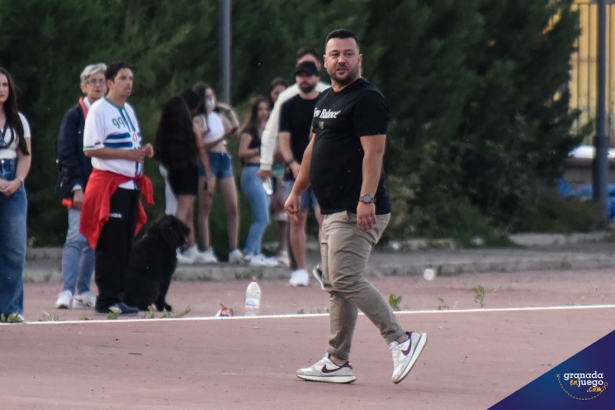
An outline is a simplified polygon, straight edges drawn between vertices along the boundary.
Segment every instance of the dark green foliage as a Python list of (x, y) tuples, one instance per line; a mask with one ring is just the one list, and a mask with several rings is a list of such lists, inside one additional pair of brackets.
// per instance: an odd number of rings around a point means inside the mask
[(570, 128), (577, 114), (568, 112), (569, 57), (573, 50), (574, 40), (579, 33), (576, 13), (569, 11), (572, 0), (552, 1), (524, 1), (494, 2), (485, 0), (480, 3), (480, 11), (485, 23), (483, 33), (471, 49), (466, 65), (476, 73), (478, 80), (468, 97), (464, 110), (465, 120), (459, 133), (459, 142), (464, 146), (462, 164), (464, 175), (462, 189), (474, 203), (500, 223), (515, 226), (525, 196), (536, 181), (552, 182), (560, 175), (562, 162), (569, 151), (581, 141), (583, 135), (571, 135)]
[[(400, 215), (394, 215), (392, 229), (400, 234), (437, 235), (454, 236), (483, 227), (492, 231), (491, 237), (500, 237), (500, 230), (521, 229), (521, 216), (536, 183), (552, 185), (562, 171), (562, 163), (568, 152), (586, 136), (587, 128), (577, 135), (571, 134), (570, 127), (578, 113), (568, 111), (569, 94), (567, 88), (574, 42), (579, 33), (577, 13), (570, 11), (571, 0), (551, 1), (547, 0), (499, 1), (481, 0), (464, 2), (463, 7), (452, 1), (389, 1), (386, 8), (373, 4), (370, 33), (381, 33), (386, 38), (385, 45), (377, 41), (376, 78), (390, 101), (395, 119), (391, 131), (389, 158), (389, 183)], [(404, 26), (397, 23), (403, 18), (412, 22)]]
[[(578, 31), (577, 15), (569, 10), (572, 0), (467, 0), (461, 3), (450, 0), (236, 0), (232, 2), (233, 87), (231, 100), (241, 109), (252, 95), (265, 94), (272, 78), (282, 76), (291, 82), (296, 49), (309, 44), (324, 53), (324, 38), (332, 29), (344, 27), (354, 30), (361, 40), (364, 76), (380, 87), (388, 100), (392, 113), (386, 167), (395, 208), (390, 233), (394, 235), (454, 236), (465, 244), (476, 235), (495, 243), (506, 229), (524, 228), (523, 218), (542, 208), (530, 206), (535, 182), (549, 184), (560, 175), (563, 157), (582, 138), (569, 132), (576, 113), (568, 113), (569, 60)], [(19, 88), (20, 110), (28, 116), (33, 130), (33, 166), (28, 180), (30, 237), (38, 244), (60, 244), (66, 229), (65, 211), (52, 193), (55, 178), (55, 142), (62, 115), (80, 96), (78, 75), (86, 64), (124, 59), (135, 65), (135, 84), (131, 102), (137, 110), (145, 141), (152, 141), (161, 105), (170, 95), (201, 80), (218, 87), (218, 0), (19, 0), (0, 0), (0, 64), (11, 71)], [(216, 200), (211, 221), (213, 242), (221, 257), (226, 253), (226, 217), (221, 201)], [(154, 182), (158, 204), (147, 211), (151, 217), (163, 210), (163, 190), (157, 162), (147, 161), (146, 172)], [(250, 209), (242, 199), (242, 239), (250, 224)], [(232, 155), (237, 152), (234, 141), (229, 146)], [(238, 176), (241, 164), (235, 162), (235, 171)], [(323, 81), (329, 81), (323, 69)]]
[(555, 232), (567, 234), (578, 232), (589, 232), (605, 228), (605, 222), (602, 217), (601, 206), (593, 201), (570, 197), (562, 198), (554, 187), (534, 186), (531, 189), (531, 194), (526, 196), (522, 205), (518, 226), (518, 230), (526, 232)]

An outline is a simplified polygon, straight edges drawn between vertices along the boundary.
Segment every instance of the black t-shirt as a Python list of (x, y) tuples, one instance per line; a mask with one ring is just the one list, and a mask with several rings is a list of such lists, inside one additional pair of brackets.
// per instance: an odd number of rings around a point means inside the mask
[[(279, 132), (289, 132), (291, 135), (290, 144), (294, 159), (300, 164), (303, 158), (304, 152), (308, 145), (315, 105), (318, 98), (307, 100), (303, 99), (300, 95), (296, 95), (282, 104), (280, 116)], [(286, 175), (286, 179), (293, 179), (292, 173)]]
[[(386, 101), (378, 89), (362, 78), (360, 78), (339, 92), (334, 92), (332, 88), (325, 90), (321, 95), (316, 104), (312, 126), (315, 137), (312, 153), (310, 172), (310, 182), (323, 214), (330, 214), (345, 211), (355, 213), (361, 193), (362, 179), (362, 169), (364, 153), (360, 140), (361, 137), (386, 134), (390, 117)], [(376, 215), (391, 213), (391, 204), (383, 183), (382, 172), (375, 197)]]

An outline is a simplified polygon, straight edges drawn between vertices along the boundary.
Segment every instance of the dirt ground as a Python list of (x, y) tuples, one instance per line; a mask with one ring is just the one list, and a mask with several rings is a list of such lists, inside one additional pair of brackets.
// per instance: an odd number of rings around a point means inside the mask
[[(90, 310), (57, 310), (53, 308), (59, 284), (26, 284), (26, 325), (0, 325), (0, 337), (3, 346), (0, 361), (1, 409), (36, 409), (312, 409), (323, 406), (347, 409), (398, 408), (445, 410), (486, 409), (613, 330), (615, 315), (615, 292), (610, 271), (559, 271), (497, 274), (469, 274), (426, 281), (418, 277), (384, 277), (371, 279), (384, 295), (402, 296), (399, 320), (408, 330), (426, 331), (429, 336), (427, 347), (407, 379), (397, 386), (390, 381), (392, 367), (389, 350), (371, 323), (362, 315), (357, 326), (351, 359), (358, 381), (348, 386), (305, 382), (295, 377), (295, 370), (319, 360), (326, 351), (328, 330), (327, 294), (314, 285), (307, 288), (290, 288), (284, 280), (262, 280), (262, 317), (243, 318), (243, 299), (247, 282), (175, 282), (167, 299), (178, 311), (189, 305), (193, 311), (184, 319), (108, 320)], [(236, 309), (235, 318), (213, 318), (221, 302)], [(471, 289), (480, 286), (485, 290), (482, 299)], [(531, 310), (525, 307), (548, 307)]]
[[(399, 307), (403, 310), (451, 310), (480, 308), (473, 289), (482, 286), (484, 290), (483, 308), (565, 306), (615, 304), (615, 285), (612, 279), (613, 272), (605, 270), (589, 270), (585, 271), (549, 271), (531, 272), (463, 274), (455, 276), (438, 277), (431, 282), (417, 276), (401, 276), (370, 277), (370, 281), (379, 289), (386, 299), (392, 294), (402, 297)], [(190, 317), (214, 316), (222, 304), (233, 308), (237, 315), (244, 315), (245, 290), (249, 281), (197, 282), (178, 282), (172, 283), (167, 300), (178, 312), (190, 305), (191, 310)], [(265, 280), (259, 282), (261, 289), (261, 313), (265, 315), (280, 314), (315, 313), (326, 312), (328, 305), (328, 294), (320, 289), (314, 281), (307, 288), (290, 288), (285, 280)], [(27, 321), (54, 320), (101, 319), (105, 316), (96, 315), (93, 310), (60, 310), (53, 307), (61, 285), (50, 283), (27, 283), (25, 290), (25, 316)]]

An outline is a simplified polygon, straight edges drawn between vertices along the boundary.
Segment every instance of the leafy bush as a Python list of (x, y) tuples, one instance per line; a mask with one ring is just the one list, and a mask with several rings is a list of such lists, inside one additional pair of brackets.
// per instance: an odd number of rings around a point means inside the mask
[(523, 203), (523, 211), (519, 216), (513, 229), (520, 232), (548, 232), (569, 234), (575, 232), (589, 232), (606, 228), (606, 223), (603, 218), (600, 204), (594, 201), (584, 200), (571, 196), (562, 198), (559, 193), (554, 187), (538, 186), (532, 189), (530, 194), (525, 197)]

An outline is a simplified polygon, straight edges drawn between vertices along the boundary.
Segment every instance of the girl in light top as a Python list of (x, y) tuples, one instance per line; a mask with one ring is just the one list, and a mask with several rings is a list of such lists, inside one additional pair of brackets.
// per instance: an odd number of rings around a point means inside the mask
[(10, 322), (23, 322), (23, 291), (24, 287), (23, 276), (25, 261), (27, 241), (27, 226), (26, 222), (27, 206), (27, 198), (24, 186), (24, 181), (29, 171), (31, 163), (31, 137), (29, 125), (25, 117), (18, 111), (16, 91), (11, 75), (6, 69), (0, 67), (0, 227), (0, 313)]
[(248, 199), (252, 210), (252, 221), (244, 249), (244, 257), (251, 266), (259, 266), (270, 267), (277, 266), (278, 262), (274, 259), (265, 257), (261, 252), (261, 247), (263, 235), (269, 222), (269, 195), (257, 174), (260, 164), (261, 135), (268, 119), (270, 110), (270, 105), (268, 99), (262, 96), (257, 96), (252, 101), (249, 108), (248, 116), (240, 133), (240, 138), (238, 154), (244, 165), (241, 176), (241, 188)]
[[(239, 215), (237, 190), (233, 174), (231, 158), (227, 152), (226, 145), (226, 140), (237, 133), (239, 126), (238, 117), (232, 108), (226, 104), (216, 102), (216, 97), (211, 87), (204, 83), (198, 83), (192, 88), (202, 100), (195, 120), (202, 131), (202, 135), (209, 158), (211, 170), (211, 175), (206, 173), (203, 164), (199, 164), (199, 205), (198, 220), (202, 244), (204, 248), (203, 257), (205, 263), (217, 263), (218, 260), (211, 247), (209, 218), (211, 212), (215, 187), (219, 185), (227, 213), (227, 228), (229, 244), (229, 263), (244, 263), (243, 255), (238, 249)], [(223, 111), (229, 116), (222, 115)]]

